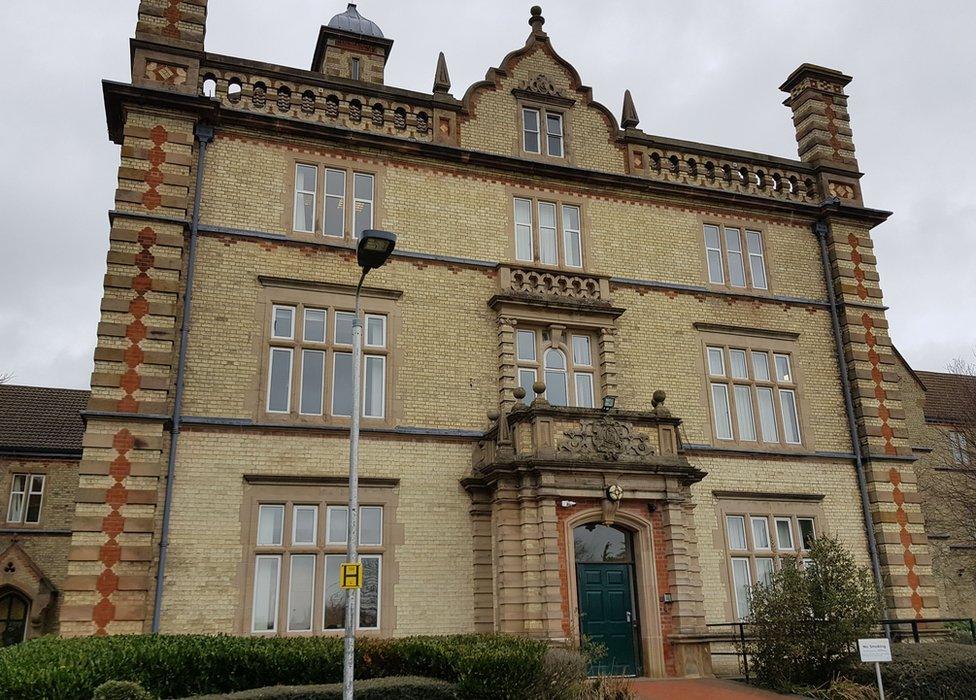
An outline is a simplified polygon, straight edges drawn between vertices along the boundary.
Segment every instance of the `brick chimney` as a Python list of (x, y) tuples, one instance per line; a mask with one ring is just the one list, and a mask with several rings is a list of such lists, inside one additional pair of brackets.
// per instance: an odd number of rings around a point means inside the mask
[(133, 56), (132, 81), (135, 84), (189, 93), (197, 93), (200, 59), (203, 53), (208, 0), (140, 0), (135, 37), (132, 42)]
[(848, 97), (844, 89), (853, 79), (839, 71), (810, 64), (801, 64), (779, 88), (790, 95), (783, 103), (792, 110), (800, 159), (818, 168), (823, 192), (861, 205), (861, 194), (858, 181), (861, 174), (858, 169), (847, 106)]

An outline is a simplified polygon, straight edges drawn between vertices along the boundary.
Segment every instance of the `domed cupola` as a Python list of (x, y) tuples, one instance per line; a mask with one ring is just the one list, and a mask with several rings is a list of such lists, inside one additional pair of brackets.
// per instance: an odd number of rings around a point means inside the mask
[(385, 65), (394, 41), (385, 37), (378, 25), (360, 14), (355, 3), (349, 3), (345, 11), (334, 16), (326, 27), (322, 25), (311, 68), (328, 76), (383, 85)]
[(358, 11), (355, 3), (349, 3), (345, 12), (335, 15), (329, 22), (328, 27), (356, 34), (372, 37), (383, 38), (384, 36), (378, 25), (361, 15)]

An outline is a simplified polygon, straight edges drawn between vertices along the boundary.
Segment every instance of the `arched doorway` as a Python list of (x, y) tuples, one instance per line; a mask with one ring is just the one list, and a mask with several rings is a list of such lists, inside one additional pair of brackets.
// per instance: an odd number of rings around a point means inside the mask
[(0, 647), (5, 647), (22, 642), (25, 637), (30, 601), (18, 592), (11, 589), (0, 591)]
[(590, 668), (591, 675), (635, 676), (641, 674), (641, 659), (639, 637), (639, 618), (637, 602), (633, 541), (631, 533), (619, 527), (595, 523), (588, 523), (573, 528), (574, 552), (579, 610), (580, 632), (587, 640), (604, 648), (605, 652), (602, 657), (593, 659)]

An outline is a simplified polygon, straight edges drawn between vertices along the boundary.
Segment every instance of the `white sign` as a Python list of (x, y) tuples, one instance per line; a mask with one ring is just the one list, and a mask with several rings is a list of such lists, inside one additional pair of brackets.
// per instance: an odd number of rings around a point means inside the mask
[(891, 662), (892, 658), (889, 640), (885, 638), (879, 638), (877, 639), (858, 639), (858, 645), (861, 661), (867, 663)]

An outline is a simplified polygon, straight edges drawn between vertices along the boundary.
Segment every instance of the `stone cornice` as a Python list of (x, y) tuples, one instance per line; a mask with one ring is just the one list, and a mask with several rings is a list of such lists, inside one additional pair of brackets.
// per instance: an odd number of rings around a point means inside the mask
[[(470, 150), (444, 144), (425, 143), (368, 131), (356, 131), (336, 126), (308, 122), (288, 116), (251, 112), (223, 107), (218, 100), (104, 80), (103, 85), (109, 133), (114, 142), (121, 144), (125, 110), (131, 107), (180, 111), (191, 114), (220, 128), (243, 128), (283, 136), (296, 136), (321, 139), (327, 137), (333, 145), (357, 148), (370, 147), (408, 156), (426, 158), (459, 166), (477, 166), (509, 175), (514, 172), (524, 176), (606, 190), (654, 195), (677, 200), (693, 200), (728, 206), (752, 207), (765, 212), (782, 212), (809, 224), (826, 213), (823, 205), (774, 199), (746, 193), (715, 189), (687, 183), (658, 180), (623, 174), (589, 170), (558, 164)], [(842, 204), (830, 204), (829, 211), (833, 216), (858, 221), (873, 226), (887, 220), (889, 212)]]

